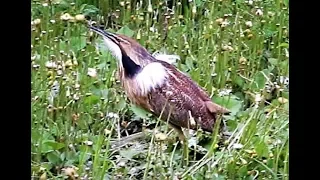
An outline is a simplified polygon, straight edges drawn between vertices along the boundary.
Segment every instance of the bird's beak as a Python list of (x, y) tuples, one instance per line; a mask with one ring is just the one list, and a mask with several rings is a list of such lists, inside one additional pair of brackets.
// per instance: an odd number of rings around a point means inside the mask
[(100, 35), (104, 38), (106, 38), (110, 40), (116, 44), (119, 44), (119, 39), (116, 34), (109, 32), (103, 30), (93, 26), (89, 26), (89, 29), (95, 32)]

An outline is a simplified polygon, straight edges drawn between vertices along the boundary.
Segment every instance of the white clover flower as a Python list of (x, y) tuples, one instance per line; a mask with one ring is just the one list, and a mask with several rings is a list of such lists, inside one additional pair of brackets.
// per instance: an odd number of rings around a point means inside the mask
[(280, 83), (284, 84), (285, 85), (289, 85), (289, 77), (281, 76), (279, 78)]
[(256, 13), (254, 13), (258, 16), (262, 16), (263, 15), (263, 11), (261, 9), (257, 9)]
[(284, 104), (288, 103), (289, 101), (289, 100), (283, 97), (279, 97), (278, 100), (279, 103)]
[(248, 21), (244, 24), (248, 27), (252, 27), (252, 22), (250, 21)]
[(104, 129), (105, 136), (106, 135), (108, 135), (112, 133), (112, 131), (108, 129)]
[(75, 19), (78, 21), (84, 21), (85, 20), (85, 16), (83, 14), (79, 14), (75, 16)]
[(193, 6), (192, 9), (192, 13), (195, 14), (196, 14), (197, 11), (196, 6)]
[(73, 95), (73, 99), (76, 101), (80, 99), (79, 95), (77, 93)]
[(63, 71), (61, 70), (57, 70), (57, 75), (61, 76), (63, 73)]
[(77, 82), (74, 86), (75, 89), (79, 89), (80, 88), (80, 84), (78, 83)]
[(116, 165), (119, 167), (126, 167), (126, 162), (122, 160)]
[(87, 75), (91, 77), (96, 77), (97, 75), (97, 70), (93, 68), (88, 68), (88, 70)]
[(45, 65), (47, 68), (57, 68), (57, 66), (56, 62), (51, 61), (47, 61)]
[(279, 139), (278, 139), (274, 141), (274, 145), (281, 145), (282, 143), (283, 142)]
[(89, 146), (93, 145), (93, 143), (94, 142), (90, 141), (86, 140), (88, 141), (84, 141), (85, 144)]
[(222, 50), (227, 51), (233, 51), (234, 50), (231, 46), (227, 45), (223, 45), (222, 48)]
[(221, 91), (217, 94), (220, 96), (227, 96), (233, 91), (230, 89), (224, 89), (220, 90)]
[(152, 32), (156, 32), (158, 30), (156, 28), (152, 27), (151, 27), (148, 29)]
[(221, 23), (221, 27), (225, 27), (229, 25), (230, 23), (226, 20)]
[(243, 145), (238, 143), (235, 143), (233, 146), (234, 149), (242, 149), (243, 147)]
[(67, 21), (73, 18), (69, 13), (64, 13), (66, 14), (61, 15), (60, 18), (62, 20)]
[(31, 25), (37, 25), (41, 23), (41, 19), (36, 19), (33, 21), (31, 21)]
[(263, 97), (261, 94), (256, 94), (255, 97), (255, 102), (258, 103), (262, 101)]
[(159, 133), (155, 134), (155, 140), (158, 141), (165, 141), (167, 139), (167, 135), (164, 133)]
[(107, 114), (106, 117), (107, 118), (111, 118), (118, 119), (119, 117), (119, 115), (115, 113), (111, 112)]

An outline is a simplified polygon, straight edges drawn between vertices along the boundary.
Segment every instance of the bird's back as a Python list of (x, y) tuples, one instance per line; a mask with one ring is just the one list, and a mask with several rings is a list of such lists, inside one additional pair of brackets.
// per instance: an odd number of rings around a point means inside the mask
[(224, 113), (228, 112), (227, 110), (216, 104), (212, 102), (210, 98), (204, 90), (202, 89), (193, 81), (187, 76), (179, 71), (172, 65), (161, 61), (160, 63), (165, 67), (168, 73), (167, 81), (162, 85), (158, 87), (152, 91), (148, 94), (148, 102), (150, 110), (152, 111), (154, 115), (159, 116), (162, 114), (161, 117), (162, 120), (167, 121), (169, 116), (169, 122), (174, 125), (186, 128), (196, 129), (198, 124), (203, 130), (211, 132), (216, 119), (219, 112)]

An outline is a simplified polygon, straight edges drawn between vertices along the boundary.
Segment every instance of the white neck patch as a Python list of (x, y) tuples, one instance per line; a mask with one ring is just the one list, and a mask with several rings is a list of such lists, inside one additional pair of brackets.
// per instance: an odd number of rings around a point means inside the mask
[(152, 90), (164, 84), (165, 83), (168, 76), (168, 74), (164, 66), (160, 63), (156, 62), (152, 62), (145, 66), (140, 73), (137, 74), (136, 79), (137, 85), (139, 89), (140, 87), (140, 91), (137, 91), (141, 94), (139, 95), (146, 95)]
[(117, 59), (121, 66), (122, 64), (122, 54), (120, 49), (119, 46), (109, 39), (104, 37), (103, 39), (105, 43), (105, 44), (113, 56)]

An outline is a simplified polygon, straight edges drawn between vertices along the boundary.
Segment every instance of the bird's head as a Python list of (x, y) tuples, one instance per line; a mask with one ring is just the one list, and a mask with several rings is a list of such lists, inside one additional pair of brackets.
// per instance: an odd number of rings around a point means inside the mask
[(127, 36), (119, 34), (112, 33), (98, 28), (93, 26), (89, 26), (90, 29), (98, 34), (102, 36), (103, 39), (105, 44), (114, 57), (118, 60), (120, 68), (124, 69), (127, 73), (132, 74), (136, 73), (148, 64), (156, 60), (149, 52), (136, 41), (133, 39)]

